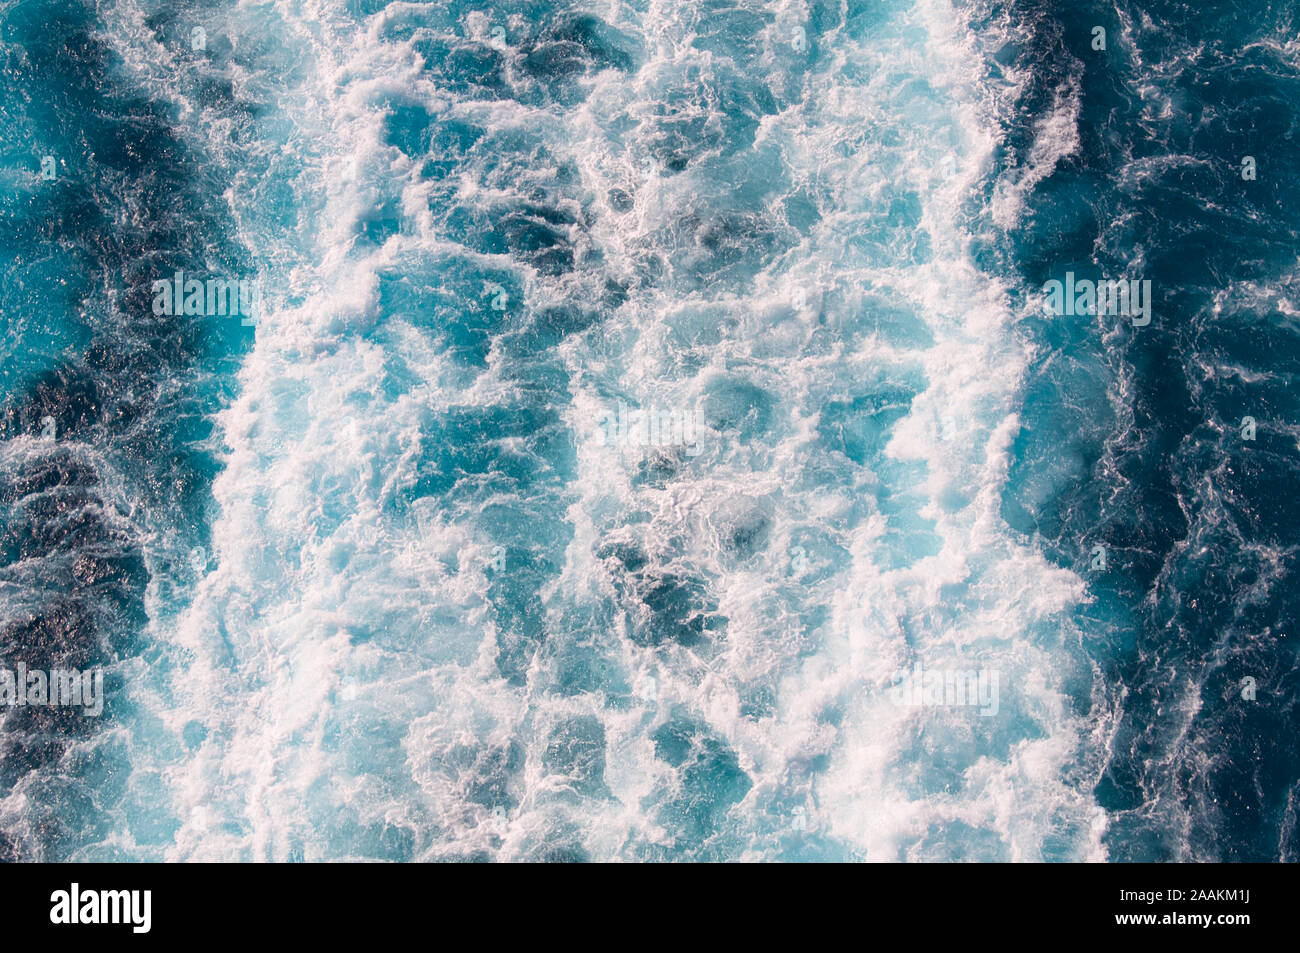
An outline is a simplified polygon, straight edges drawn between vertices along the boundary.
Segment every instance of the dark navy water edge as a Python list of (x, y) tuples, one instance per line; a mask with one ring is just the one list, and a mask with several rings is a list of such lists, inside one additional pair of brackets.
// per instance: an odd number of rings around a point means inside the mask
[[(1028, 126), (1007, 138), (1014, 165), (1035, 147), (1033, 128), (1064, 108), (1077, 117), (1078, 146), (1036, 187), (1012, 254), (1030, 289), (1072, 270), (1093, 277), (1141, 276), (1157, 288), (1150, 326), (1110, 316), (1086, 323), (1052, 320), (1031, 329), (1042, 356), (1026, 384), (1026, 419), (1053, 423), (1022, 430), (1002, 511), (1011, 526), (1040, 538), (1057, 561), (1089, 575), (1095, 603), (1086, 613), (1086, 648), (1106, 686), (1101, 704), (1116, 711), (1094, 795), (1110, 817), (1106, 846), (1110, 860), (1296, 861), (1298, 756), (1295, 577), (1300, 513), (1292, 492), (1297, 476), (1295, 291), (1300, 203), (1297, 125), (1300, 8), (1291, 3), (1145, 3), (1125, 5), (1015, 4), (1024, 32), (997, 57), (1035, 71), (1022, 100)], [(1100, 544), (1112, 554), (1109, 571), (1090, 571), (1089, 555)], [(1097, 25), (1107, 32), (1105, 52), (1093, 49)]]
[(1296, 861), (1300, 782), (1296, 619), (1297, 305), (1300, 277), (1300, 2), (1074, 3), (925, 0), (447, 3), (0, 0), (0, 341), (0, 860), (28, 861)]

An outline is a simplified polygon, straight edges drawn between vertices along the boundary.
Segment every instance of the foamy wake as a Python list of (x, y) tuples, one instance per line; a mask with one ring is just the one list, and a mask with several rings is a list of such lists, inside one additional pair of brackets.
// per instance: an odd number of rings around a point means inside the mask
[[(1027, 361), (1004, 280), (975, 266), (971, 241), (1014, 223), (1021, 198), (1070, 148), (1078, 96), (1065, 93), (1019, 179), (989, 186), (1000, 108), (961, 13), (936, 0), (905, 9), (886, 3), (815, 34), (801, 4), (747, 5), (705, 23), (692, 2), (591, 8), (624, 41), (635, 63), (563, 81), (530, 71), (520, 39), (529, 23), (394, 4), (357, 27), (340, 4), (276, 4), (229, 22), (236, 46), (272, 26), (283, 39), (261, 155), (267, 172), (226, 197), (248, 240), (282, 282), (219, 426), (226, 467), (214, 486), (213, 565), (177, 622), (158, 620), (152, 635), (170, 662), (164, 686), (141, 695), (139, 775), (160, 787), (179, 825), (168, 859), (656, 857), (1097, 860), (1104, 817), (1091, 800), (1082, 751), (1090, 729), (1073, 712), (1062, 685), (1081, 667), (1068, 614), (1085, 587), (1007, 531), (999, 510)], [(552, 208), (575, 267), (559, 270), (463, 240), (463, 222), (531, 203)], [(698, 454), (603, 445), (593, 422), (618, 405), (701, 410)], [(897, 705), (888, 693), (893, 673), (916, 666), (998, 671), (1000, 710)], [(462, 56), (486, 48), (505, 26), (504, 96), (438, 83), (420, 54), (440, 44)], [(452, 165), (442, 177), (392, 143), (391, 115), (418, 105), (436, 128), (479, 128), (481, 145), (431, 155)], [(481, 365), (458, 359), (437, 322), (444, 306), (500, 320)], [(545, 308), (595, 308), (599, 319), (549, 348), (529, 345)], [(289, 182), (297, 212), (287, 231), (262, 214)], [(272, 76), (245, 65), (236, 80), (252, 95), (271, 88)], [(516, 429), (484, 425), (499, 410), (533, 421)], [(484, 297), (504, 290), (510, 301), (496, 316)], [(626, 300), (596, 307), (612, 280)]]

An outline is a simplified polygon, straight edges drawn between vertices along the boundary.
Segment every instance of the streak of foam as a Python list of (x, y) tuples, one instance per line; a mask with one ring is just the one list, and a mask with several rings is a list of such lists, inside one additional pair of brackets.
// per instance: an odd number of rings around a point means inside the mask
[[(1072, 714), (1061, 682), (1077, 666), (1065, 613), (1084, 596), (1081, 582), (1008, 535), (998, 514), (1026, 361), (1005, 287), (973, 262), (972, 235), (1014, 223), (1026, 193), (1076, 147), (1077, 90), (1064, 89), (1022, 174), (979, 199), (996, 147), (997, 98), (983, 87), (968, 33), (948, 2), (932, 0), (905, 12), (888, 5), (826, 30), (799, 61), (787, 40), (803, 7), (736, 5), (761, 23), (753, 44), (717, 36), (687, 2), (599, 10), (637, 48), (634, 72), (606, 69), (581, 78), (575, 104), (523, 74), (518, 49), (506, 59), (506, 95), (477, 99), (430, 81), (414, 44), (428, 35), (467, 45), (489, 25), (394, 4), (359, 25), (329, 3), (274, 7), (298, 67), (266, 126), (293, 161), (270, 167), (292, 178), (296, 213), (287, 235), (244, 211), (245, 237), (268, 243), (286, 287), (240, 374), (241, 394), (219, 420), (226, 468), (214, 485), (213, 564), (169, 640), (177, 661), (161, 723), (192, 750), (157, 756), (179, 826), (168, 857), (190, 859), (654, 857), (999, 859), (1098, 858), (1099, 813), (1073, 772), (1086, 728)], [(573, 479), (523, 495), (411, 497), (432, 420), (456, 408), (493, 409), (524, 398), (531, 364), (500, 335), (472, 373), (436, 346), (419, 314), (389, 314), (381, 303), (381, 275), (454, 261), (513, 276), (528, 312), (593, 300), (614, 279), (627, 297), (592, 330), (569, 335), (548, 354), (566, 373)], [(578, 266), (561, 275), (456, 243), (436, 209), (449, 183), (459, 207), (489, 211), (546, 190), (585, 213), (571, 230)], [(499, 164), (464, 162), (439, 184), (385, 139), (386, 117), (400, 103), (479, 126), (500, 145)], [(492, 550), (503, 539), (553, 569), (536, 587), (544, 634), (517, 678), (500, 666), (504, 623), (493, 601)], [(616, 401), (704, 411), (702, 453), (684, 460), (598, 447), (591, 422)], [(892, 673), (920, 661), (930, 667), (993, 668), (1002, 673), (1002, 715), (894, 706), (886, 693)], [(634, 547), (660, 579), (697, 580), (717, 626), (699, 640), (647, 638), (664, 619), (628, 593), (632, 572), (609, 552)], [(750, 76), (769, 76), (773, 108), (730, 133), (721, 94)], [(370, 245), (360, 239), (378, 207), (399, 210), (402, 227)], [(698, 151), (671, 157), (669, 116), (699, 133)], [(419, 380), (393, 397), (387, 383), (399, 358)], [(791, 575), (794, 547), (810, 554), (808, 573)], [(616, 189), (632, 203), (622, 213), (609, 204)], [(574, 669), (602, 673), (575, 689)]]

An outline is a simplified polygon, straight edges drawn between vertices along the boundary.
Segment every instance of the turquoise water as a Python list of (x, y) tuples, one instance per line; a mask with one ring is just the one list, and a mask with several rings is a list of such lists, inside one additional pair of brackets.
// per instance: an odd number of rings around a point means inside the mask
[[(39, 706), (0, 711), (0, 855), (17, 860), (965, 860), (1294, 859), (1297, 769), (1290, 586), (1297, 523), (1286, 492), (1297, 452), (1290, 395), (1297, 53), (1294, 7), (1074, 6), (1045, 3), (454, 3), (186, 4), (0, 2), (4, 342), (0, 444), (0, 648), (6, 665), (104, 667), (108, 697), (102, 718)], [(1067, 273), (1153, 280), (1153, 322), (1043, 313), (1040, 288)], [(153, 282), (175, 274), (258, 283), (257, 319), (154, 307)], [(915, 670), (980, 672), (995, 706), (890, 691)], [(1251, 445), (1233, 437), (1244, 414), (1259, 420)], [(1256, 180), (1236, 174), (1243, 154), (1259, 159)], [(1089, 49), (1094, 24), (1108, 29), (1108, 50)]]

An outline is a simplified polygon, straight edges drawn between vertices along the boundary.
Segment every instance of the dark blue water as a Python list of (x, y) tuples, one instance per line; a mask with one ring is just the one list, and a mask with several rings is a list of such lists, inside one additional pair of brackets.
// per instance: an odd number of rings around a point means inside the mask
[[(1153, 282), (1156, 302), (1152, 324), (1138, 328), (1120, 318), (1054, 319), (1031, 329), (1041, 354), (1028, 383), (1027, 407), (1052, 425), (1020, 434), (1010, 483), (1052, 479), (1051, 494), (1006, 493), (1003, 512), (1013, 527), (1040, 536), (1058, 561), (1088, 574), (1088, 552), (1099, 543), (1111, 552), (1110, 569), (1092, 574), (1087, 649), (1107, 687), (1100, 704), (1114, 709), (1115, 722), (1094, 794), (1109, 814), (1108, 855), (1117, 860), (1295, 860), (1298, 777), (1295, 559), (1300, 529), (1293, 494), (1299, 460), (1293, 380), (1300, 354), (1294, 308), (1300, 187), (1297, 177), (1297, 7), (1289, 4), (1145, 3), (1115, 6), (1024, 4), (1009, 8), (1028, 27), (1002, 58), (1037, 74), (1020, 101), (1028, 117), (1044, 116), (1066, 86), (1078, 101), (1078, 146), (1032, 194), (1014, 253), (1031, 287), (1073, 269), (1104, 276), (1138, 275)], [(1047, 432), (1071, 465), (1068, 477), (1042, 476), (1057, 466), (1042, 444)], [(1092, 27), (1107, 29), (1107, 50), (1092, 50)], [(1013, 168), (1033, 144), (1011, 138)], [(1254, 440), (1242, 439), (1245, 417), (1258, 421)], [(1242, 698), (1246, 677), (1258, 685), (1254, 701)], [(1248, 155), (1257, 169), (1252, 180), (1242, 177)]]

